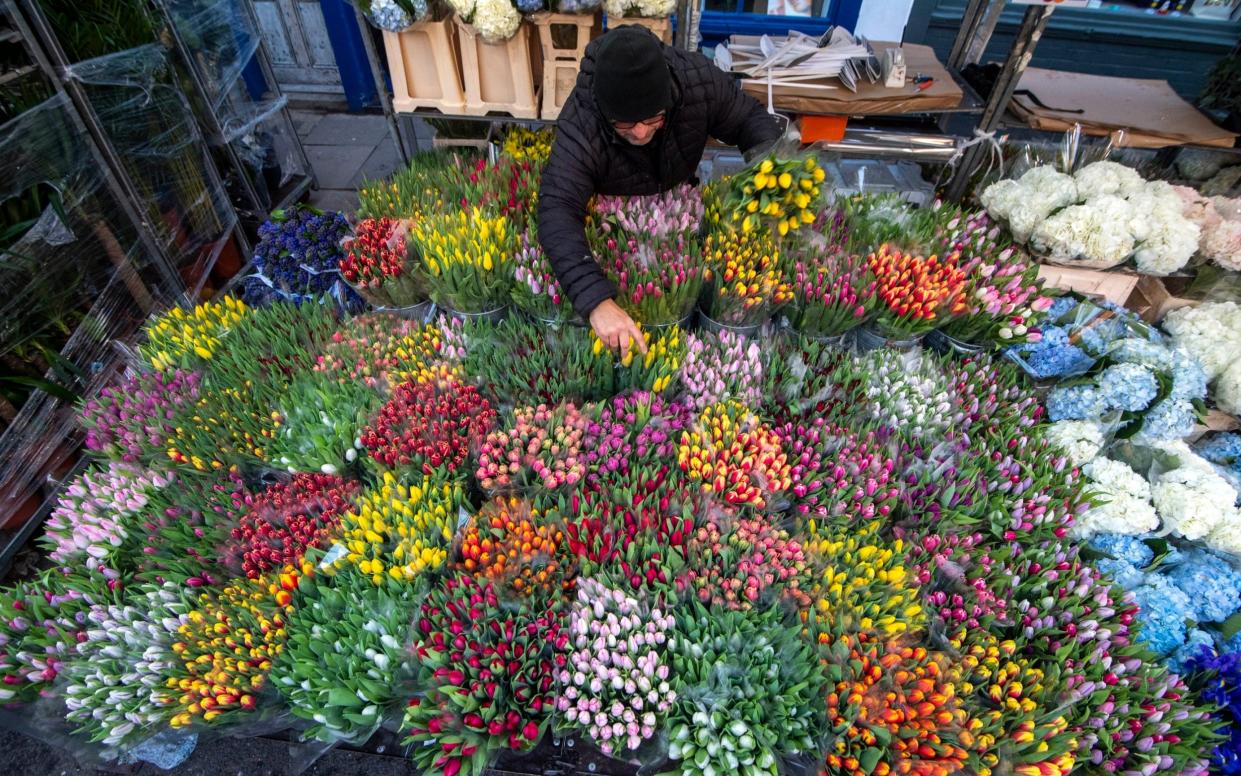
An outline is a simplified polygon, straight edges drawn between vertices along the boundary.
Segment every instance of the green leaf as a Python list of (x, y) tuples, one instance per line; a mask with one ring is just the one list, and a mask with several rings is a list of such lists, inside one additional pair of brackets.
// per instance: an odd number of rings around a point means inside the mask
[(1225, 641), (1232, 639), (1238, 632), (1241, 632), (1241, 611), (1230, 617), (1221, 624), (1221, 635)]
[(358, 698), (356, 694), (342, 688), (330, 688), (328, 695), (329, 703), (333, 706), (339, 706), (356, 707), (362, 705), (362, 701)]
[(42, 391), (51, 396), (70, 402), (77, 402), (80, 397), (72, 391), (60, 385), (45, 379), (25, 376), (6, 376), (0, 375), (0, 383), (7, 383), (26, 387)]
[(859, 764), (861, 769), (867, 774), (872, 773), (880, 760), (882, 755), (882, 750), (875, 748), (868, 748), (863, 752), (859, 758)]

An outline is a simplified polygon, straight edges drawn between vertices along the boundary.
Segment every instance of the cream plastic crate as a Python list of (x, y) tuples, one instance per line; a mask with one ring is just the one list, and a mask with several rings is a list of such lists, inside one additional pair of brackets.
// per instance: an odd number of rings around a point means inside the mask
[(397, 112), (408, 112), (421, 108), (433, 108), (447, 114), (461, 114), (465, 110), (466, 98), (461, 75), (461, 60), (454, 23), (451, 18), (438, 21), (422, 21), (401, 32), (384, 31), (383, 36), (394, 91), (393, 106)]
[(550, 120), (558, 117), (577, 80), (581, 61), (588, 43), (602, 32), (600, 15), (562, 14), (543, 12), (530, 17), (539, 34), (543, 74), (542, 81), (541, 118)]
[(500, 113), (523, 119), (537, 119), (539, 110), (537, 82), (541, 72), (534, 36), (534, 26), (523, 20), (516, 34), (506, 42), (494, 43), (485, 42), (473, 27), (455, 19), (461, 55), (462, 75), (465, 94), (464, 115), (479, 116)]

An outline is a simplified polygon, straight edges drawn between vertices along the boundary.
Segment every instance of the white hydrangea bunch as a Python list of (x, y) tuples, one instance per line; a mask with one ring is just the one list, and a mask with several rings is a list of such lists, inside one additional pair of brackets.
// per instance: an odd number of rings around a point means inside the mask
[(1165, 530), (1192, 541), (1203, 539), (1235, 518), (1237, 492), (1230, 483), (1216, 472), (1209, 462), (1197, 455), (1182, 440), (1157, 446), (1161, 450), (1171, 453), (1179, 459), (1179, 466), (1156, 477), (1151, 489), (1152, 500)]
[(1214, 197), (1206, 201), (1211, 211), (1200, 225), (1202, 232), (1199, 248), (1202, 255), (1224, 269), (1241, 272), (1241, 198)]
[(1217, 551), (1235, 556), (1241, 557), (1241, 509), (1233, 510), (1233, 514), (1225, 519), (1208, 534), (1205, 541), (1208, 547)]
[(1077, 184), (1079, 197), (1084, 200), (1106, 195), (1118, 195), (1124, 198), (1142, 189), (1146, 182), (1136, 170), (1120, 163), (1104, 160), (1088, 165), (1078, 170), (1073, 176)]
[(605, 0), (604, 7), (608, 17), (616, 17), (635, 16), (649, 18), (666, 18), (674, 13), (676, 4), (675, 0)]
[(476, 29), (484, 41), (492, 43), (502, 42), (512, 37), (520, 27), (521, 15), (509, 0), (447, 0), (455, 12), (467, 23)]
[(1047, 428), (1046, 435), (1049, 441), (1063, 450), (1072, 466), (1083, 466), (1096, 458), (1105, 444), (1105, 437), (1099, 424), (1093, 421), (1066, 420), (1053, 423)]
[(1131, 223), (1134, 236), (1139, 242), (1135, 260), (1140, 271), (1153, 275), (1167, 275), (1184, 267), (1197, 250), (1201, 231), (1200, 227), (1185, 215), (1185, 203), (1176, 188), (1164, 181), (1151, 181), (1128, 197), (1135, 216)]
[(1152, 489), (1147, 480), (1124, 463), (1100, 456), (1084, 465), (1082, 470), (1091, 482), (1090, 488), (1099, 503), (1093, 506), (1078, 519), (1073, 529), (1075, 535), (1083, 540), (1100, 533), (1139, 535), (1155, 530), (1159, 525), (1159, 517), (1151, 503)]
[(1128, 225), (1134, 214), (1131, 206), (1126, 200), (1114, 195), (1103, 195), (1084, 204), (1067, 207), (1038, 224), (1030, 238), (1031, 247), (1055, 260), (1096, 269), (1106, 269), (1123, 263), (1135, 250), (1135, 239)]
[(1186, 350), (1201, 362), (1209, 378), (1213, 380), (1219, 377), (1236, 361), (1241, 358), (1241, 305), (1229, 302), (1209, 302), (1193, 307), (1185, 307), (1169, 312), (1163, 323), (1164, 328), (1172, 335), (1176, 344)]
[(1018, 180), (1002, 180), (987, 188), (981, 195), (981, 201), (993, 217), (1006, 221), (1016, 240), (1023, 243), (1028, 241), (1035, 228), (1056, 210), (1076, 203), (1079, 199), (1076, 182), (1071, 176), (1061, 173), (1050, 166), (1041, 166), (1030, 169)]
[(1216, 382), (1214, 395), (1216, 404), (1223, 411), (1233, 415), (1241, 415), (1241, 357), (1232, 363), (1219, 377)]

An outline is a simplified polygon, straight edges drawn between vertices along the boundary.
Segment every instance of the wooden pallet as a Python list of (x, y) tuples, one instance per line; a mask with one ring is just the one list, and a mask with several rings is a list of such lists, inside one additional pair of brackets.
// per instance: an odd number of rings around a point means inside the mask
[(461, 57), (453, 19), (444, 20), (419, 22), (402, 32), (383, 31), (383, 38), (394, 92), (393, 107), (398, 112), (411, 112), (420, 108), (432, 108), (447, 114), (461, 114), (467, 104), (461, 76)]
[(556, 119), (573, 89), (587, 45), (602, 32), (601, 18), (599, 14), (590, 15), (541, 12), (530, 17), (539, 34), (543, 71), (541, 117), (546, 120)]
[(621, 17), (608, 20), (608, 29), (624, 25), (634, 25), (646, 27), (666, 44), (671, 45), (673, 32), (671, 18)]
[(500, 43), (489, 43), (483, 40), (474, 27), (454, 18), (461, 55), (462, 73), (465, 96), (464, 115), (481, 116), (499, 113), (522, 119), (536, 119), (539, 111), (538, 87), (541, 65), (534, 36), (534, 26), (523, 20), (516, 34), (508, 40)]

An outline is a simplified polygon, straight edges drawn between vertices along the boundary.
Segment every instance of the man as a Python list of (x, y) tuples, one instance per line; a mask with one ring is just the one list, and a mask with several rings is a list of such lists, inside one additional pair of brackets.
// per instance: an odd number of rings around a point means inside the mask
[(747, 151), (775, 142), (781, 133), (779, 123), (753, 98), (743, 94), (734, 80), (702, 55), (667, 47), (645, 27), (619, 26), (591, 43), (585, 51), (578, 80), (560, 115), (555, 141), (541, 181), (538, 216), (539, 239), (565, 294), (608, 347), (623, 351), (633, 339), (644, 354), (647, 348), (635, 324), (614, 300), (616, 289), (590, 253), (584, 227), (588, 204), (593, 194), (651, 195), (692, 179), (709, 136)]

